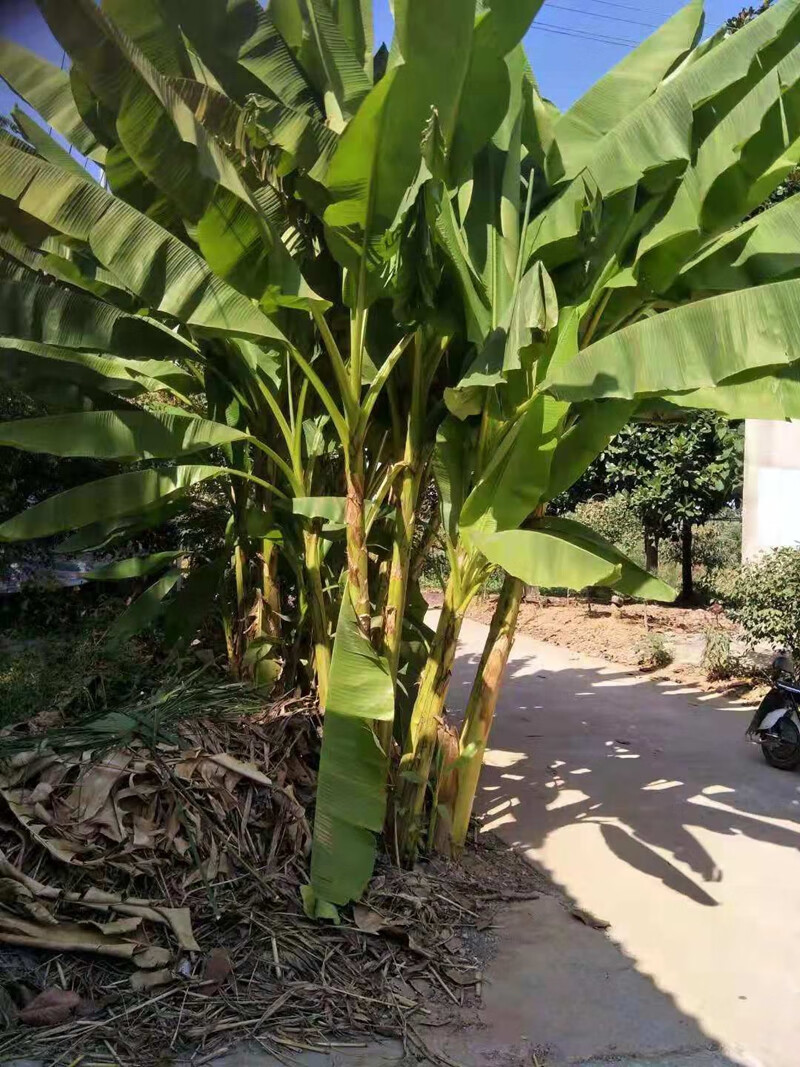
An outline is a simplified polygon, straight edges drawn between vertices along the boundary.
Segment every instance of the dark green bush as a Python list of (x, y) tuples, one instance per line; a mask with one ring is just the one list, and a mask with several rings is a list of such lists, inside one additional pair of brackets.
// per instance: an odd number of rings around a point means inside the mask
[(796, 657), (800, 654), (800, 547), (782, 547), (763, 554), (742, 568), (733, 588), (731, 616), (741, 624), (751, 644), (763, 642), (775, 649), (784, 649)]

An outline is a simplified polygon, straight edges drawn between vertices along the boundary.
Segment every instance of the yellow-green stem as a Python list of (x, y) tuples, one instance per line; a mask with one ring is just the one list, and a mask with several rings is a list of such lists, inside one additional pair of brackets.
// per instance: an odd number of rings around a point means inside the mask
[(459, 744), (459, 755), (470, 755), (467, 763), (458, 769), (458, 784), (452, 812), (451, 846), (454, 852), (459, 852), (464, 846), (488, 739), (509, 655), (512, 647), (524, 585), (519, 579), (506, 575), (498, 600), (470, 694)]
[(425, 802), (432, 761), (436, 746), (438, 726), (444, 706), (456, 652), (458, 638), (466, 605), (459, 601), (457, 583), (452, 575), (446, 588), (439, 622), (420, 681), (411, 721), (405, 755), (401, 761), (401, 769), (395, 809), (396, 813), (398, 847), (401, 860), (407, 864), (413, 863), (424, 829), (423, 825)]
[(397, 501), (394, 529), (392, 557), (383, 633), (384, 650), (394, 680), (397, 674), (411, 558), (411, 547), (415, 529), (417, 501), (422, 474), (423, 388), (423, 357), (421, 332), (417, 331), (414, 341), (411, 403), (410, 407), (403, 460), (404, 464)]
[(371, 634), (371, 614), (368, 579), (368, 556), (366, 544), (364, 497), (364, 457), (363, 446), (358, 442), (354, 442), (351, 448), (347, 470), (347, 492), (345, 513), (347, 557), (347, 578), (351, 591), (356, 614), (363, 633), (369, 638)]
[(315, 655), (315, 670), (320, 704), (324, 710), (327, 702), (331, 657), (331, 652), (320, 565), (319, 533), (315, 531), (306, 531), (304, 535), (307, 590), (312, 622), (312, 627)]
[(263, 635), (272, 638), (279, 638), (281, 629), (280, 622), (280, 590), (277, 574), (278, 553), (277, 547), (271, 540), (263, 539), (262, 544), (263, 567), (262, 572), (263, 615), (261, 629)]
[(237, 604), (241, 616), (245, 598), (244, 552), (241, 545), (236, 545), (234, 549), (234, 564)]

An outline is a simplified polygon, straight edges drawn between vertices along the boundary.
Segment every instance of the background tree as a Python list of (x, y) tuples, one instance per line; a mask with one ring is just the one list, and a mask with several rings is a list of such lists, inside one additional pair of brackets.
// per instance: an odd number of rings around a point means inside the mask
[(560, 503), (570, 509), (580, 501), (625, 494), (641, 525), (646, 568), (653, 573), (658, 571), (660, 543), (665, 539), (676, 540), (680, 546), (682, 578), (681, 598), (685, 601), (693, 596), (692, 555), (692, 528), (705, 522), (740, 495), (742, 480), (742, 434), (723, 418), (707, 412), (698, 412), (685, 421), (628, 425), (615, 437)]

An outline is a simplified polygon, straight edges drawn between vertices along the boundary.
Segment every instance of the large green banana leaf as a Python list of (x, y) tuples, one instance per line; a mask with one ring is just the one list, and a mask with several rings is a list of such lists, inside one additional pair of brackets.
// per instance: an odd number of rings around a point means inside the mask
[(394, 714), (394, 691), (389, 667), (361, 631), (348, 588), (343, 595), (335, 637), (323, 731), (323, 742), (317, 788), (310, 886), (303, 892), (306, 911), (313, 916), (331, 916), (331, 907), (359, 899), (373, 871), (376, 846), (375, 834), (382, 830), (385, 817), (388, 757), (379, 744), (373, 728), (374, 721), (391, 721)]
[(200, 256), (145, 215), (100, 188), (96, 183), (69, 174), (39, 159), (0, 144), (0, 194), (18, 201), (20, 209), (66, 235), (87, 242), (99, 261), (151, 307), (193, 325), (216, 331), (282, 340), (280, 330), (246, 298), (213, 274)]
[(567, 173), (575, 175), (588, 160), (596, 143), (610, 132), (657, 89), (662, 80), (681, 60), (694, 45), (703, 25), (703, 0), (690, 0), (690, 2), (628, 54), (557, 119), (553, 127), (554, 142), (548, 161), (548, 172), (551, 180), (557, 180)]
[(701, 244), (704, 234), (714, 234), (737, 222), (752, 209), (761, 204), (794, 166), (800, 151), (800, 48), (796, 48), (760, 81), (754, 88), (714, 129), (701, 145), (696, 158), (684, 175), (668, 211), (641, 240), (637, 255), (637, 275), (651, 288), (661, 292), (679, 267)]
[(609, 400), (590, 403), (585, 411), (580, 412), (576, 420), (558, 439), (550, 466), (550, 477), (544, 499), (551, 500), (572, 486), (612, 439), (629, 421), (638, 404), (634, 401), (622, 400)]
[(604, 197), (633, 186), (643, 179), (648, 188), (666, 189), (690, 162), (695, 140), (700, 140), (710, 129), (695, 129), (698, 114), (702, 113), (703, 125), (713, 128), (765, 75), (770, 67), (800, 42), (800, 19), (798, 15), (798, 0), (782, 0), (761, 16), (724, 40), (696, 62), (685, 66), (595, 143), (590, 155), (565, 172), (563, 180), (572, 180), (585, 165)]
[(489, 561), (528, 584), (546, 587), (564, 587), (577, 590), (590, 586), (611, 586), (632, 596), (667, 601), (675, 599), (675, 591), (659, 579), (649, 574), (607, 541), (579, 522), (556, 517), (547, 517), (533, 521), (530, 529), (501, 531), (489, 534), (470, 533), (470, 539)]
[(540, 395), (514, 425), (507, 438), (493, 456), (481, 478), (463, 505), (460, 517), (461, 529), (470, 536), (479, 531), (483, 537), (498, 530), (515, 530), (547, 496), (551, 465), (568, 404)]
[(59, 245), (55, 238), (46, 238), (39, 249), (30, 248), (8, 231), (0, 233), (0, 249), (32, 271), (49, 276), (79, 288), (103, 300), (107, 300), (123, 311), (133, 311), (133, 300), (131, 294), (121, 287), (117, 278), (101, 267), (90, 265), (86, 259), (78, 260), (72, 257), (71, 250)]
[(677, 287), (695, 292), (712, 291), (727, 291), (779, 280), (796, 274), (800, 269), (800, 195), (795, 195), (771, 207), (707, 245), (697, 256), (684, 266), (676, 282)]
[[(265, 89), (283, 104), (322, 119), (324, 115), (320, 103), (291, 50), (275, 23), (280, 4), (273, 0), (266, 12), (255, 0), (237, 0), (238, 19), (229, 17), (227, 0), (204, 0), (203, 4), (192, 0), (165, 0), (165, 5), (173, 17), (177, 18), (186, 37), (197, 50), (203, 61), (227, 93), (236, 99), (243, 100), (250, 94), (264, 94)], [(291, 14), (297, 14), (297, 4), (291, 3)], [(302, 38), (302, 22), (298, 32)]]
[(100, 581), (122, 581), (142, 577), (163, 570), (172, 563), (181, 552), (175, 551), (163, 551), (144, 556), (139, 556), (113, 562), (83, 573), (83, 578)]
[(197, 483), (227, 474), (226, 468), (214, 466), (186, 465), (169, 468), (140, 470), (112, 476), (72, 488), (48, 498), (0, 524), (0, 542), (35, 539), (120, 517), (138, 514), (141, 510), (163, 501)]
[(178, 581), (181, 575), (180, 569), (172, 568), (129, 605), (127, 609), (116, 619), (109, 630), (108, 639), (113, 643), (125, 640), (155, 621), (165, 608), (163, 601)]
[(59, 456), (82, 456), (106, 459), (131, 460), (173, 457), (245, 439), (248, 435), (224, 424), (203, 419), (193, 415), (129, 410), (85, 412), (16, 420), (0, 424), (0, 445), (12, 446), (25, 451), (48, 453)]
[(136, 396), (146, 392), (157, 392), (165, 387), (176, 390), (183, 395), (195, 393), (201, 388), (197, 378), (169, 361), (126, 359), (109, 356), (101, 356), (73, 349), (38, 343), (11, 337), (0, 337), (0, 378), (10, 382), (32, 381), (37, 378), (70, 381), (94, 390), (125, 396)]
[(100, 163), (105, 159), (106, 149), (85, 124), (76, 106), (71, 87), (69, 71), (60, 69), (29, 50), (7, 39), (0, 39), (0, 75), (10, 87), (32, 106), (40, 115), (82, 153)]
[(147, 391), (159, 390), (161, 383), (155, 379), (137, 375), (131, 368), (136, 361), (97, 356), (74, 349), (60, 348), (17, 339), (0, 337), (0, 379), (10, 383), (31, 383), (38, 379), (61, 379), (96, 390), (105, 391), (123, 396), (135, 396)]
[[(524, 61), (524, 55), (519, 45), (535, 15), (542, 5), (542, 0), (487, 0), (484, 4), (476, 5), (477, 14), (471, 46), (468, 51), (469, 63), (456, 101), (457, 117), (454, 127), (445, 124), (446, 142), (451, 145), (451, 170), (455, 182), (462, 182), (467, 177), (471, 161), (478, 152), (498, 131), (507, 115), (516, 117), (521, 105), (522, 82), (514, 86), (514, 76), (509, 67), (514, 65), (514, 59), (507, 66), (507, 60), (511, 53), (517, 52), (516, 62)], [(508, 149), (507, 130), (505, 137), (501, 131), (501, 149)], [(512, 98), (516, 91), (520, 98), (516, 103)]]
[(756, 419), (779, 420), (800, 418), (800, 364), (794, 363), (789, 365), (762, 368), (726, 381), (716, 387), (675, 394), (665, 393), (661, 399), (677, 407), (716, 411), (732, 419)]
[(309, 58), (313, 55), (313, 62), (305, 62), (306, 70), (324, 101), (329, 125), (338, 132), (343, 128), (346, 119), (352, 117), (373, 85), (365, 69), (363, 45), (357, 54), (327, 0), (305, 0), (304, 13), (308, 24), (303, 53)]
[(147, 57), (162, 73), (172, 77), (183, 77), (187, 72), (191, 63), (188, 50), (177, 26), (166, 17), (166, 5), (160, 0), (136, 0), (135, 4), (127, 0), (102, 0), (102, 10)]
[(78, 159), (65, 150), (26, 113), (16, 105), (12, 110), (14, 121), (23, 134), (25, 138), (35, 149), (37, 153), (48, 161), (72, 173), (77, 174), (83, 179), (91, 176)]
[(398, 0), (395, 9), (397, 42), (402, 61), (391, 67), (366, 98), (343, 134), (329, 168), (325, 181), (333, 201), (324, 216), (334, 253), (346, 267), (359, 271), (382, 262), (381, 240), (391, 226), (404, 197), (420, 166), (422, 133), (434, 107), (447, 144), (452, 136), (469, 57), (474, 18), (474, 0), (441, 0), (433, 6), (423, 0)]
[(357, 60), (372, 81), (374, 42), (372, 0), (340, 0), (335, 7), (336, 15), (341, 31)]
[(187, 506), (187, 487), (148, 507), (144, 507), (130, 515), (118, 516), (80, 528), (60, 542), (54, 551), (66, 555), (89, 551), (97, 551), (127, 540), (141, 532), (152, 529), (177, 517)]
[(459, 524), (462, 506), (467, 493), (467, 482), (471, 445), (469, 427), (457, 418), (448, 416), (439, 427), (432, 462), (432, 469), (440, 495), (443, 526), (451, 546), (455, 545), (458, 538)]
[(631, 398), (712, 387), (748, 370), (791, 364), (800, 357), (797, 339), (800, 335), (800, 280), (789, 280), (713, 297), (654, 316), (593, 343), (569, 362), (552, 368), (543, 387), (562, 399), (573, 401), (606, 397)]
[(124, 313), (112, 305), (64, 288), (50, 285), (32, 274), (22, 280), (0, 280), (0, 335), (66, 348), (99, 350), (114, 355), (134, 357), (156, 351), (161, 355), (178, 357), (194, 354), (192, 346), (154, 320)]

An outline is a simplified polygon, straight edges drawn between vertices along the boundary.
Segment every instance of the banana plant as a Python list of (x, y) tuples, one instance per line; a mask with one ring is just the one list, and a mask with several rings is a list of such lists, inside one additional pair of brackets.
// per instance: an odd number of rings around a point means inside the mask
[[(539, 0), (396, 0), (392, 48), (374, 51), (370, 4), (305, 0), (107, 0), (36, 0), (71, 64), (60, 70), (12, 42), (0, 42), (0, 74), (44, 120), (17, 113), (15, 130), (0, 130), (0, 375), (29, 392), (61, 382), (61, 414), (0, 425), (0, 442), (11, 447), (136, 462), (135, 469), (46, 500), (0, 525), (5, 541), (70, 534), (61, 547), (118, 546), (201, 498), (225, 514), (212, 549), (116, 560), (92, 578), (151, 582), (117, 624), (121, 636), (162, 617), (167, 637), (192, 634), (212, 608), (220, 614), (232, 666), (262, 684), (315, 687), (325, 712), (307, 911), (323, 917), (360, 895), (370, 875), (393, 784), (392, 840), (406, 863), (446, 825), (454, 851), (462, 845), (523, 585), (610, 585), (636, 596), (670, 598), (671, 591), (585, 527), (547, 514), (547, 504), (576, 478), (626, 421), (668, 408), (713, 407), (737, 417), (797, 407), (795, 207), (792, 199), (738, 226), (795, 162), (799, 0), (784, 0), (732, 37), (700, 41), (703, 10), (694, 0), (562, 115), (541, 95), (520, 45)], [(461, 619), (488, 571), (499, 566), (507, 574), (455, 758), (443, 755), (441, 722)], [(437, 632), (426, 632), (414, 582), (429, 533), (419, 519), (433, 480), (451, 572)], [(99, 181), (45, 131), (50, 126), (102, 172)]]
[[(200, 487), (219, 482), (230, 513), (224, 537), (211, 559), (135, 562), (98, 570), (96, 580), (151, 576), (152, 583), (117, 624), (120, 637), (164, 614), (167, 634), (196, 625), (212, 601), (220, 606), (231, 662), (268, 681), (278, 670), (285, 602), (299, 605), (292, 624), (309, 623), (313, 653), (310, 670), (327, 713), (308, 911), (321, 912), (358, 894), (371, 871), (375, 834), (382, 824), (397, 684), (413, 691), (408, 662), (401, 662), (418, 499), (426, 484), (435, 428), (427, 416), (449, 358), (459, 365), (458, 314), (436, 316), (440, 268), (427, 245), (448, 152), (456, 143), (464, 166), (502, 116), (509, 87), (498, 84), (481, 108), (467, 107), (487, 67), (494, 70), (530, 20), (503, 11), (477, 22), (473, 0), (450, 0), (433, 15), (420, 0), (397, 5), (397, 33), (389, 63), (373, 63), (368, 5), (341, 11), (325, 1), (273, 3), (266, 12), (253, 0), (240, 0), (233, 15), (225, 2), (41, 1), (39, 7), (72, 63), (62, 71), (9, 41), (0, 46), (1, 74), (55, 130), (104, 169), (100, 183), (33, 121), (16, 114), (17, 134), (3, 135), (0, 165), (6, 346), (15, 354), (9, 373), (28, 389), (39, 365), (75, 385), (76, 413), (32, 426), (8, 425), (2, 440), (13, 447), (174, 462), (174, 467), (147, 467), (39, 505), (2, 525), (0, 537), (19, 540), (71, 531), (68, 548), (106, 546), (165, 519)], [(182, 456), (211, 449), (213, 462), (187, 466)], [(370, 559), (369, 536), (382, 546), (377, 566)]]
[[(458, 243), (465, 262), (453, 261), (470, 309), (479, 305), (469, 281), (482, 273), (490, 316), (473, 363), (447, 398), (451, 414), (439, 430), (437, 472), (449, 536), (454, 605), (441, 612), (451, 645), (478, 567), (499, 566), (507, 573), (464, 715), (447, 818), (452, 851), (463, 848), (480, 771), (525, 584), (559, 586), (611, 585), (631, 595), (668, 600), (675, 594), (582, 524), (546, 514), (548, 503), (572, 484), (627, 421), (686, 408), (710, 408), (737, 418), (791, 417), (797, 414), (798, 265), (790, 251), (800, 203), (795, 197), (740, 224), (791, 171), (800, 150), (799, 5), (783, 4), (745, 38), (717, 36), (698, 46), (702, 8), (691, 2), (562, 115), (540, 99), (530, 77), (521, 84), (528, 103), (527, 139), (485, 179), (491, 191), (481, 193), (476, 166)], [(502, 198), (491, 214), (475, 205), (497, 187), (517, 189), (513, 219), (521, 219), (519, 229), (504, 225)], [(407, 754), (412, 783), (426, 778), (425, 744)], [(518, 263), (511, 290), (502, 285), (503, 265)], [(488, 221), (488, 237), (471, 226), (471, 214)], [(419, 844), (419, 830), (412, 825), (406, 856)], [(466, 200), (464, 189), (455, 188), (453, 204)], [(424, 797), (416, 788), (416, 813), (423, 811)], [(450, 664), (455, 649), (447, 648), (440, 662)]]

